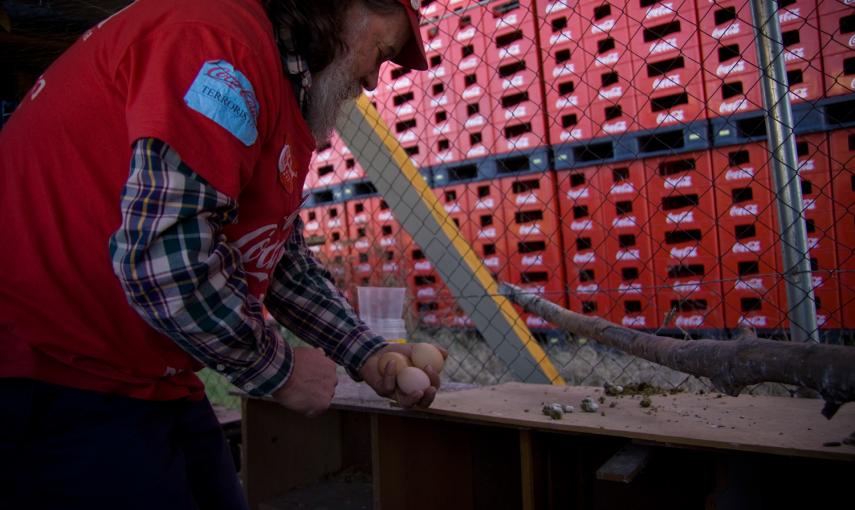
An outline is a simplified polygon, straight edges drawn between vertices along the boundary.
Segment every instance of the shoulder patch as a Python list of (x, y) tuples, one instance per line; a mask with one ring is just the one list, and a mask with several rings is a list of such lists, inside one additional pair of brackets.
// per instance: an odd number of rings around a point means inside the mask
[(191, 108), (212, 120), (237, 138), (248, 147), (254, 144), (257, 138), (257, 119), (259, 111), (259, 105), (252, 86), (246, 76), (232, 66), (229, 62), (222, 60), (205, 62), (184, 97), (185, 103)]

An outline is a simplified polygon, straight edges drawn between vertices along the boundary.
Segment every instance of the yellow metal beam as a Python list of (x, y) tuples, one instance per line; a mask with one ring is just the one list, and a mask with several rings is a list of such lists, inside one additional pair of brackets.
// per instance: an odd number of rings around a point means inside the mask
[(366, 96), (362, 95), (354, 104), (346, 106), (338, 120), (337, 130), (393, 212), (396, 218), (419, 245), (453, 294), (459, 306), (468, 315), (497, 356), (505, 362), (519, 380), (535, 383), (564, 384), (564, 381), (510, 302), (499, 294), (497, 282), (461, 234), (405, 151)]

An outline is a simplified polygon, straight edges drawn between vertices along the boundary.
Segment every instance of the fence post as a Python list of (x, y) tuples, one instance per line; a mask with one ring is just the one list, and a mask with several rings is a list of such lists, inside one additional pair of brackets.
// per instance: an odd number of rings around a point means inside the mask
[(771, 156), (773, 183), (776, 192), (784, 276), (786, 285), (788, 312), (792, 340), (818, 342), (818, 332), (806, 227), (803, 215), (803, 206), (794, 133), (794, 125), (784, 58), (781, 28), (777, 14), (778, 0), (751, 0), (756, 45), (760, 70), (763, 102), (766, 112), (767, 142)]

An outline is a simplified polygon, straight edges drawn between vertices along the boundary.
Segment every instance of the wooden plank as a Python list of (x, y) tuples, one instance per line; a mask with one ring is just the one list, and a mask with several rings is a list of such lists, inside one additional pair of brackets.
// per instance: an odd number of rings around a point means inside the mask
[(521, 480), (522, 490), (522, 510), (535, 510), (535, 477), (534, 456), (532, 434), (531, 430), (520, 430), (520, 437)]
[(373, 478), (375, 485), (375, 510), (391, 509), (432, 510), (439, 508), (473, 508), (472, 459), (472, 433), (463, 425), (434, 420), (414, 419), (401, 416), (373, 415), (372, 439), (374, 452)]
[(605, 463), (597, 470), (596, 475), (597, 479), (602, 480), (630, 483), (643, 468), (647, 463), (651, 454), (651, 449), (647, 447), (629, 444), (624, 447), (616, 453)]
[[(855, 447), (841, 443), (855, 428), (855, 405), (845, 405), (831, 421), (821, 416), (822, 400), (751, 396), (731, 397), (710, 393), (700, 395), (685, 393), (651, 396), (652, 406), (648, 408), (640, 407), (641, 397), (607, 397), (600, 413), (581, 412), (581, 400), (587, 396), (597, 398), (604, 395), (601, 388), (509, 383), (497, 386), (439, 394), (431, 408), (421, 413), (473, 421), (562, 432), (607, 435), (676, 445), (855, 461)], [(542, 405), (553, 402), (574, 405), (577, 411), (555, 421), (541, 413)], [(823, 446), (833, 442), (840, 446)]]
[(250, 508), (255, 510), (260, 503), (300, 485), (315, 481), (324, 475), (341, 469), (342, 444), (340, 412), (331, 411), (311, 419), (288, 410), (276, 403), (258, 399), (243, 399), (243, 436), (244, 454), (242, 470)]

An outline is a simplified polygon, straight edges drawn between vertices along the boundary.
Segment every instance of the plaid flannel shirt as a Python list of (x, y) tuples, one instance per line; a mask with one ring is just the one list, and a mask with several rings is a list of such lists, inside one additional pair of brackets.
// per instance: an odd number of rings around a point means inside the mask
[[(134, 144), (130, 173), (121, 198), (122, 225), (110, 239), (110, 250), (114, 269), (132, 306), (149, 325), (169, 337), (194, 358), (223, 374), (235, 385), (254, 395), (266, 395), (285, 384), (293, 369), (293, 350), (281, 337), (274, 325), (264, 323), (261, 304), (249, 292), (239, 250), (227, 242), (220, 232), (223, 226), (236, 221), (239, 204), (213, 187), (183, 163), (177, 153), (161, 140), (141, 139)], [(276, 320), (307, 343), (322, 348), (329, 357), (346, 368), (351, 376), (358, 380), (358, 372), (368, 357), (384, 345), (384, 341), (366, 326), (331, 281), (331, 276), (316, 260), (306, 246), (302, 233), (302, 223), (298, 217), (267, 291), (265, 305)]]

